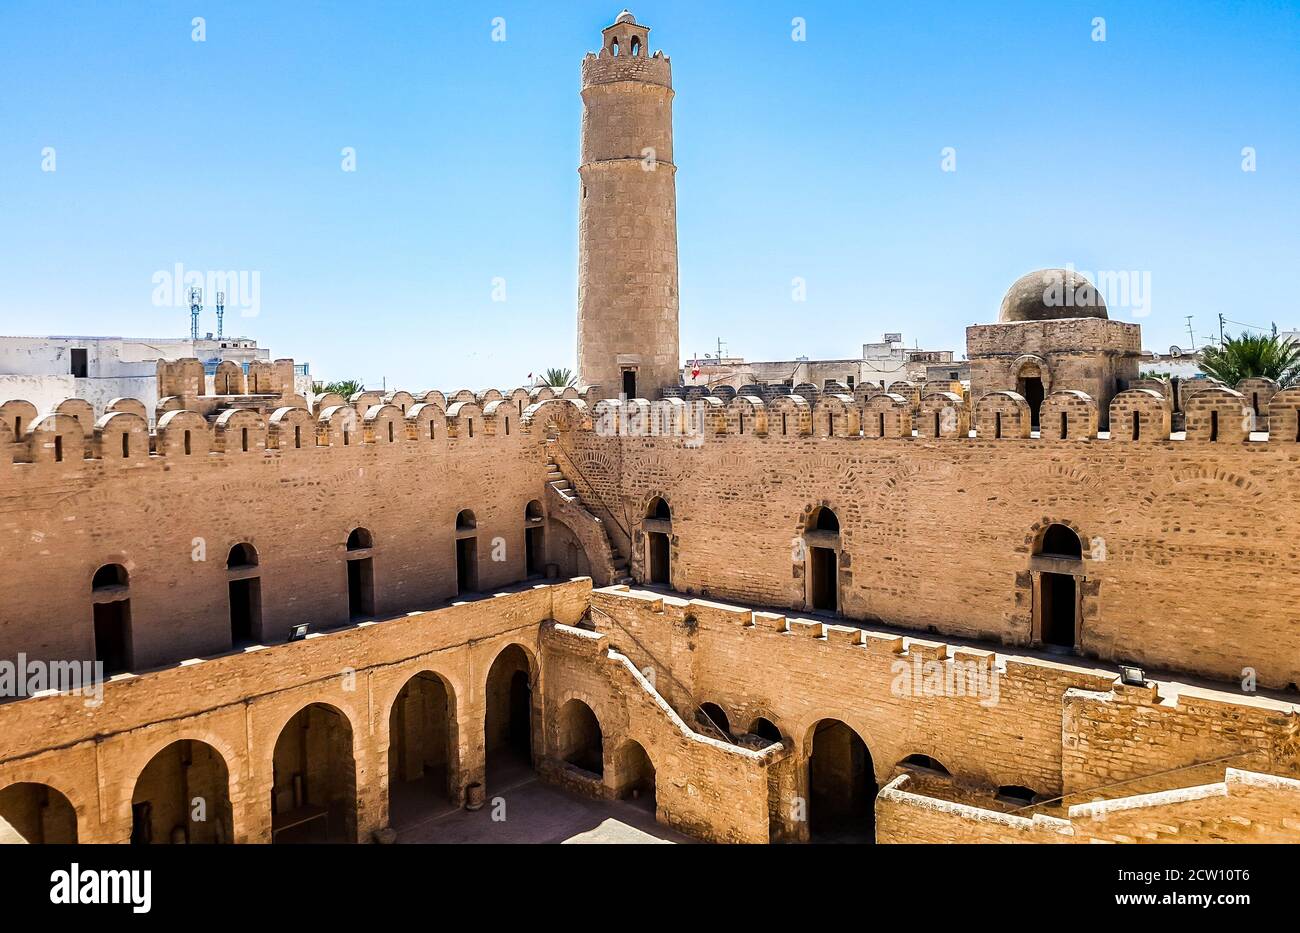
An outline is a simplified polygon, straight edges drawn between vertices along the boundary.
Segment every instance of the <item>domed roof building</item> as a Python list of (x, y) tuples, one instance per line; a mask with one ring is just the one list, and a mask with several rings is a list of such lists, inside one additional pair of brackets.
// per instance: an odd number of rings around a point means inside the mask
[(1004, 295), (999, 312), (999, 323), (1052, 320), (1089, 317), (1107, 319), (1108, 315), (1104, 300), (1092, 282), (1078, 272), (1065, 269), (1044, 269), (1029, 273), (1016, 280)]
[(1085, 393), (1098, 409), (1099, 428), (1107, 430), (1110, 399), (1138, 378), (1141, 347), (1140, 325), (1109, 319), (1105, 301), (1094, 283), (1073, 269), (1052, 268), (1033, 271), (1017, 279), (1003, 296), (996, 323), (967, 327), (967, 353), (971, 369), (971, 397), (977, 401), (992, 392), (1014, 392), (1027, 410), (1033, 430), (1039, 428), (1039, 411), (1047, 396), (1065, 389)]

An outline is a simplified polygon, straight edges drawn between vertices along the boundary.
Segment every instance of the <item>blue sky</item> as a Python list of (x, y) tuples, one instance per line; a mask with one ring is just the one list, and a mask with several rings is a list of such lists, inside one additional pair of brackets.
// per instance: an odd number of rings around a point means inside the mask
[[(1293, 286), (1300, 253), (1300, 2), (787, 2), (715, 3), (660, 0), (631, 5), (674, 67), (683, 354), (712, 350), (718, 337), (748, 359), (853, 356), (860, 344), (893, 330), (928, 348), (964, 349), (964, 325), (995, 320), (1002, 293), (1019, 274), (1048, 265), (1151, 274), (1150, 310), (1140, 319), (1147, 348), (1187, 345), (1186, 314), (1201, 335), (1217, 331), (1217, 318), (1300, 327)], [(579, 61), (621, 9), (619, 2), (309, 3), (55, 3), (2, 0), (0, 33), (0, 333), (178, 336), (188, 331), (188, 310), (154, 305), (154, 273), (175, 268), (259, 272), (260, 313), (227, 312), (227, 327), (310, 364), (317, 375), (413, 389), (514, 386), (545, 366), (574, 364)], [(192, 17), (205, 17), (206, 42), (192, 42)], [(506, 42), (492, 42), (492, 18), (506, 19)], [(1257, 171), (1242, 172), (1242, 148), (1256, 150)], [(956, 172), (941, 171), (943, 148), (956, 149)], [(343, 147), (356, 150), (356, 172), (341, 170)], [(791, 41), (793, 18), (806, 20), (806, 42)], [(794, 278), (807, 281), (807, 301), (791, 301)], [(1106, 19), (1106, 42), (1091, 41), (1096, 16)], [(505, 301), (493, 301), (493, 279), (505, 279)], [(45, 149), (53, 147), (56, 171), (42, 171)]]

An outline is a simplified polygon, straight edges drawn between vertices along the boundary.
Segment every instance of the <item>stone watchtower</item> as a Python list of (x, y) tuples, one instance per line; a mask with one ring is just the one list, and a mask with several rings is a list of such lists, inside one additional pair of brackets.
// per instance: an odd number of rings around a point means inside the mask
[(600, 387), (602, 397), (659, 397), (662, 387), (680, 384), (678, 271), (670, 61), (662, 52), (649, 53), (648, 29), (626, 10), (604, 31), (601, 51), (586, 54), (581, 67), (583, 105), (580, 176), (577, 360), (580, 381)]

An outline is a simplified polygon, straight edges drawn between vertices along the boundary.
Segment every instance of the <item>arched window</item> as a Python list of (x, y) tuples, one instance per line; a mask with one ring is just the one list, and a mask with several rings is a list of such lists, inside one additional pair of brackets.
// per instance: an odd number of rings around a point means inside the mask
[(631, 55), (635, 57), (640, 55), (641, 45), (638, 37), (632, 37), (630, 44), (630, 49)]
[(717, 703), (706, 702), (701, 704), (696, 715), (697, 721), (705, 733), (717, 738), (731, 739), (729, 720), (725, 712)]
[(456, 530), (461, 531), (472, 530), (476, 528), (476, 518), (472, 510), (466, 510), (459, 511), (456, 521)]
[(659, 520), (667, 521), (671, 521), (671, 511), (669, 506), (665, 500), (661, 497), (655, 497), (647, 508), (646, 517)]
[(810, 530), (838, 533), (840, 529), (838, 517), (831, 509), (824, 507), (819, 507), (810, 517), (808, 526)]
[(367, 549), (373, 547), (373, 539), (371, 534), (366, 528), (356, 528), (350, 534), (347, 541), (347, 551)]
[(948, 769), (938, 761), (930, 756), (921, 754), (914, 754), (906, 757), (899, 763), (899, 767), (927, 772), (931, 774), (942, 776), (950, 776)]
[(1026, 806), (1033, 803), (1037, 795), (1032, 789), (1021, 785), (1003, 785), (998, 788), (996, 799), (1005, 803), (1018, 806)]
[(592, 709), (579, 699), (570, 699), (560, 711), (556, 728), (559, 755), (564, 761), (596, 775), (603, 775), (603, 736), (599, 722)]
[(1062, 524), (1053, 524), (1048, 526), (1042, 537), (1038, 554), (1045, 556), (1072, 559), (1082, 559), (1082, 543), (1077, 533), (1067, 526)]
[(108, 587), (123, 586), (129, 585), (129, 574), (121, 564), (106, 564), (98, 569), (95, 573), (92, 580), (92, 590), (101, 590)]
[(240, 543), (233, 546), (230, 550), (227, 561), (227, 569), (254, 567), (258, 565), (258, 556), (256, 550), (250, 543)]

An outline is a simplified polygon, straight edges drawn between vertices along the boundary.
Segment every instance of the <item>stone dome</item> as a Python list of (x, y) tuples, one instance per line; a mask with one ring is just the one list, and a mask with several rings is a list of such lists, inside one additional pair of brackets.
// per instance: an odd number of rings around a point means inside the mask
[(1063, 269), (1043, 269), (1024, 275), (1009, 288), (1002, 301), (999, 314), (999, 323), (1004, 323), (1092, 317), (1106, 319), (1108, 315), (1104, 301), (1098, 290), (1086, 277), (1075, 271)]
[(616, 24), (630, 23), (635, 24), (636, 22), (635, 17), (629, 10), (625, 9), (618, 15), (615, 21)]

